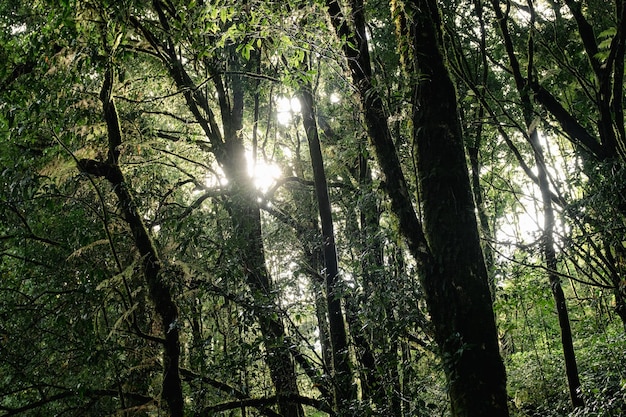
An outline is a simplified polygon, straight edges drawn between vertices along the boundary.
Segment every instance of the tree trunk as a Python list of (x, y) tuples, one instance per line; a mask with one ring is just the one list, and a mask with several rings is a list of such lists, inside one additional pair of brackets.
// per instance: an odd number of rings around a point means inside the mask
[(184, 413), (184, 405), (181, 381), (179, 371), (180, 350), (178, 316), (178, 309), (172, 298), (170, 289), (161, 275), (162, 264), (153, 242), (134, 201), (126, 180), (118, 165), (119, 147), (122, 142), (121, 130), (118, 115), (111, 95), (114, 75), (110, 67), (106, 73), (100, 96), (103, 106), (109, 141), (107, 162), (103, 162), (86, 159), (80, 160), (78, 166), (81, 171), (95, 176), (102, 177), (108, 180), (117, 196), (125, 219), (131, 230), (135, 244), (141, 256), (144, 276), (147, 285), (150, 298), (160, 319), (163, 337), (163, 378), (161, 395), (167, 404), (170, 417), (182, 417)]
[(280, 414), (285, 417), (302, 417), (304, 413), (301, 405), (289, 399), (299, 394), (294, 364), (286, 343), (286, 333), (280, 315), (276, 315), (275, 304), (275, 296), (269, 273), (266, 268), (264, 248), (262, 240), (260, 212), (258, 206), (255, 201), (250, 201), (251, 191), (236, 187), (237, 181), (230, 179), (234, 196), (229, 209), (235, 233), (234, 238), (238, 245), (239, 261), (242, 265), (245, 272), (246, 282), (250, 288), (256, 304), (263, 307), (257, 317), (267, 352), (265, 358), (278, 398)]
[(566, 374), (571, 401), (574, 407), (584, 407), (584, 402), (580, 390), (580, 383), (567, 306), (557, 269), (558, 264), (554, 246), (554, 211), (552, 205), (550, 187), (542, 149), (538, 139), (538, 132), (534, 128), (530, 133), (529, 139), (534, 150), (538, 171), (539, 186), (541, 191), (544, 215), (543, 250), (551, 289), (555, 303), (561, 332), (561, 340), (564, 356)]
[(262, 235), (260, 208), (257, 202), (252, 181), (247, 171), (247, 163), (244, 146), (240, 136), (243, 99), (235, 96), (244, 94), (237, 86), (233, 84), (233, 108), (240, 102), (241, 108), (222, 109), (225, 137), (224, 152), (215, 155), (223, 168), (231, 188), (231, 197), (228, 204), (234, 235), (234, 242), (238, 247), (239, 261), (245, 274), (246, 282), (250, 288), (256, 303), (263, 308), (257, 315), (267, 352), (266, 361), (276, 390), (280, 413), (285, 417), (300, 417), (304, 415), (303, 406), (289, 398), (299, 395), (299, 391), (292, 357), (286, 344), (286, 333), (280, 317), (275, 308), (276, 297), (269, 272), (266, 267), (265, 252)]
[(508, 415), (504, 367), (500, 357), (487, 273), (481, 248), (467, 167), (454, 87), (449, 75), (441, 49), (441, 23), (436, 0), (414, 0), (409, 7), (416, 12), (407, 20), (412, 22), (411, 32), (415, 75), (417, 79), (414, 91), (414, 140), (417, 151), (419, 184), (424, 216), (425, 233), (434, 258), (434, 264), (424, 282), (437, 342), (442, 352), (445, 370), (449, 385), (453, 416)]
[(481, 250), (456, 107), (456, 97), (439, 46), (441, 25), (435, 1), (414, 1), (406, 6), (415, 12), (406, 21), (413, 23), (411, 43), (415, 52), (414, 58), (418, 57), (415, 94), (414, 134), (418, 150), (419, 180), (424, 199), (425, 234), (416, 215), (390, 132), (382, 100), (372, 85), (369, 56), (362, 1), (351, 1), (355, 31), (351, 30), (336, 0), (327, 0), (328, 14), (342, 44), (354, 83), (359, 93), (369, 134), (385, 177), (385, 186), (391, 200), (393, 210), (399, 220), (400, 230), (420, 268), (420, 274), (449, 385), (453, 416), (508, 416), (505, 372), (498, 348), (497, 335), (486, 270)]
[[(537, 176), (542, 198), (544, 215), (543, 249), (551, 290), (555, 301), (561, 332), (561, 339), (564, 356), (568, 386), (573, 407), (584, 407), (584, 402), (580, 394), (580, 383), (573, 344), (572, 335), (565, 297), (561, 285), (560, 278), (557, 273), (557, 260), (554, 247), (554, 212), (552, 204), (552, 195), (545, 160), (534, 121), (533, 104), (527, 87), (528, 79), (532, 78), (533, 68), (534, 40), (531, 34), (528, 40), (528, 56), (527, 79), (523, 77), (520, 65), (513, 51), (512, 41), (498, 3), (494, 1), (492, 3), (499, 21), (501, 31), (505, 40), (505, 44), (517, 90), (520, 96), (523, 118), (527, 128), (526, 137), (534, 152), (538, 172)], [(531, 25), (534, 24), (534, 13), (531, 9)]]
[[(364, 370), (362, 379), (369, 383), (364, 388), (369, 388), (368, 397), (381, 416), (401, 416), (401, 389), (400, 385), (398, 333), (394, 328), (396, 324), (395, 311), (401, 290), (398, 286), (398, 275), (389, 272), (384, 261), (382, 232), (380, 226), (380, 213), (378, 198), (374, 189), (368, 154), (365, 144), (358, 144), (364, 148), (359, 150), (359, 166), (358, 177), (361, 200), (359, 204), (360, 242), (359, 253), (362, 253), (362, 274), (364, 298), (362, 308), (376, 313), (365, 316), (369, 323), (378, 323), (378, 328), (370, 332), (370, 341), (364, 340), (360, 347), (363, 359), (363, 365), (368, 365)], [(359, 325), (358, 329), (363, 329), (360, 319), (355, 325)], [(357, 312), (355, 305), (354, 312), (355, 317)], [(382, 304), (384, 308), (377, 308)]]
[[(467, 131), (473, 131), (471, 143), (467, 148), (471, 171), (471, 183), (483, 242), (482, 246), (489, 278), (489, 284), (493, 301), (495, 299), (496, 293), (495, 270), (495, 255), (491, 243), (494, 236), (490, 225), (490, 221), (484, 201), (480, 178), (480, 171), (481, 167), (480, 158), (480, 148), (483, 141), (483, 123), (478, 123), (474, 129), (473, 127), (475, 120), (483, 120), (485, 113), (485, 107), (481, 104), (472, 116)], [(480, 65), (480, 84), (486, 87), (488, 79), (489, 71), (486, 47), (486, 32), (483, 11), (482, 1), (475, 1), (475, 12), (479, 22), (480, 34), (480, 54), (481, 58)]]
[[(182, 92), (186, 104), (211, 144), (212, 151), (218, 163), (222, 167), (229, 182), (230, 196), (227, 206), (232, 222), (233, 244), (237, 246), (241, 270), (257, 304), (263, 307), (257, 316), (267, 353), (265, 358), (278, 399), (279, 410), (283, 417), (300, 417), (305, 414), (300, 403), (293, 400), (299, 393), (293, 359), (285, 342), (287, 338), (283, 323), (275, 307), (276, 296), (266, 264), (262, 235), (260, 210), (252, 181), (247, 172), (247, 162), (241, 133), (244, 105), (242, 84), (237, 73), (243, 66), (233, 47), (227, 54), (225, 66), (234, 71), (232, 75), (214, 74), (211, 78), (216, 90), (222, 124), (220, 129), (217, 117), (206, 96), (187, 72), (181, 57), (177, 55), (176, 43), (172, 37), (173, 30), (170, 26), (171, 11), (161, 0), (153, 0), (152, 5), (166, 36), (164, 41), (151, 32), (134, 17), (130, 20), (159, 54), (175, 84)], [(215, 65), (207, 60), (205, 64), (208, 72)]]
[(306, 86), (300, 89), (299, 95), (301, 103), (303, 123), (308, 141), (314, 177), (314, 181), (321, 223), (325, 269), (326, 292), (331, 345), (335, 384), (334, 402), (337, 410), (340, 414), (347, 413), (355, 396), (344, 317), (341, 306), (342, 290), (339, 275), (337, 254), (336, 250), (331, 205), (327, 185), (316, 120), (313, 97), (309, 87)]

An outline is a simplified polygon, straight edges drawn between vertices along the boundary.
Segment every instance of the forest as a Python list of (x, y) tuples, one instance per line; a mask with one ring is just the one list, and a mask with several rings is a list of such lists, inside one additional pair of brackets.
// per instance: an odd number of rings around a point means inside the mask
[(0, 0), (0, 229), (0, 416), (428, 417), (621, 416), (626, 413), (626, 157), (625, 100), (626, 0)]

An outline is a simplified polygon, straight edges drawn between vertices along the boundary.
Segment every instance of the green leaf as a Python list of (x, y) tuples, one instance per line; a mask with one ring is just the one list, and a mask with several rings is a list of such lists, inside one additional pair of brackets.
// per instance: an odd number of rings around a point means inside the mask
[(223, 22), (221, 23), (226, 23), (226, 22), (228, 19), (228, 9), (226, 8), (222, 8), (219, 10), (220, 20)]
[(615, 36), (617, 32), (617, 28), (615, 27), (611, 27), (599, 33), (598, 38), (606, 38)]

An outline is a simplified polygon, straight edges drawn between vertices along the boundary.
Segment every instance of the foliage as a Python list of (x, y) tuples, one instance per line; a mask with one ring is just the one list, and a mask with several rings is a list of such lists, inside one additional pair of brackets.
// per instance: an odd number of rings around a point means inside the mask
[(578, 346), (578, 356), (581, 367), (581, 376), (585, 401), (585, 407), (569, 411), (561, 369), (562, 361), (559, 351), (542, 349), (532, 351), (516, 353), (512, 355), (508, 364), (509, 388), (514, 406), (514, 415), (525, 416), (610, 416), (622, 415), (626, 403), (624, 387), (623, 361), (624, 337), (623, 332), (617, 326), (613, 326), (605, 333), (600, 333), (590, 336), (592, 340)]
[[(410, 255), (386, 190), (388, 182), (372, 152), (357, 92), (341, 50), (351, 40), (334, 36), (323, 2), (205, 1), (0, 1), (0, 116), (0, 389), (0, 415), (154, 415), (167, 413), (163, 397), (164, 339), (169, 328), (179, 330), (180, 372), (187, 415), (276, 415), (294, 400), (306, 415), (449, 415), (448, 390), (415, 258)], [(493, 255), (494, 308), (507, 375), (512, 416), (617, 416), (626, 412), (626, 339), (616, 309), (624, 289), (624, 157), (617, 150), (609, 157), (584, 143), (545, 98), (545, 90), (603, 149), (609, 136), (621, 140), (618, 100), (612, 101), (610, 128), (600, 129), (605, 115), (597, 73), (617, 54), (618, 23), (605, 2), (592, 1), (582, 11), (595, 33), (598, 67), (590, 57), (578, 24), (566, 4), (537, 1), (534, 25), (526, 6), (510, 2), (506, 21), (512, 37), (509, 49), (492, 3), (457, 1), (441, 5), (446, 61), (454, 77), (465, 142), (478, 183), (474, 193), (485, 252)], [(412, 142), (412, 87), (424, 78), (406, 72), (408, 46), (398, 31), (401, 2), (365, 1), (365, 18), (372, 62), (371, 95), (379, 95), (407, 184), (409, 202), (420, 215), (425, 203), (418, 187), (416, 148)], [(323, 247), (302, 110), (295, 98), (303, 85), (311, 86), (330, 196), (341, 279), (338, 290), (346, 320), (351, 378), (359, 397), (339, 410), (329, 396), (335, 381), (329, 332)], [(540, 193), (534, 178), (534, 156), (509, 59), (515, 54), (536, 102), (535, 125), (542, 132), (556, 215), (558, 269), (570, 309), (585, 406), (572, 411), (567, 398), (557, 318), (542, 257)], [(159, 276), (179, 315), (166, 331), (146, 280), (144, 260), (119, 185), (84, 169), (84, 160), (112, 166), (110, 154), (115, 153), (132, 205), (161, 261)], [(111, 95), (123, 137), (111, 147), (111, 128), (103, 107), (103, 85), (112, 73)], [(280, 370), (288, 369), (298, 391), (296, 400), (276, 398)], [(613, 93), (620, 93), (619, 58), (611, 74)], [(259, 216), (253, 233), (246, 229)]]

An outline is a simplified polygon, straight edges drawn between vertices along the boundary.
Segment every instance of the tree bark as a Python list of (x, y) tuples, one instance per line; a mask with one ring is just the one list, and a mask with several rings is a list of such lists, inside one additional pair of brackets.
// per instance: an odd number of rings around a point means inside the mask
[(413, 0), (408, 7), (415, 12), (408, 20), (412, 22), (411, 33), (413, 48), (414, 69), (417, 79), (414, 90), (413, 136), (417, 151), (419, 184), (423, 207), (425, 232), (435, 261), (429, 279), (425, 279), (425, 289), (431, 300), (430, 310), (438, 344), (443, 353), (444, 367), (448, 379), (453, 414), (457, 416), (496, 415), (508, 415), (504, 367), (500, 357), (487, 273), (482, 253), (464, 150), (463, 140), (458, 115), (456, 93), (441, 50), (441, 23), (436, 0)]
[(363, 2), (352, 0), (352, 20), (356, 28), (351, 31), (337, 0), (328, 0), (326, 4), (331, 21), (339, 38), (343, 40), (343, 50), (360, 98), (369, 135), (385, 178), (386, 190), (390, 197), (393, 211), (399, 219), (401, 232), (420, 268), (420, 274), (448, 382), (453, 416), (508, 416), (505, 370), (498, 349), (497, 336), (485, 265), (481, 250), (456, 107), (456, 96), (440, 50), (440, 23), (436, 2), (418, 0), (406, 3), (406, 9), (413, 12), (406, 21), (412, 23), (410, 39), (414, 52), (416, 74), (415, 89), (414, 138), (417, 144), (419, 180), (423, 196), (425, 234), (416, 215), (390, 132), (382, 99), (372, 85), (372, 74), (365, 28)]
[(331, 207), (316, 121), (316, 114), (314, 106), (314, 100), (309, 86), (302, 86), (299, 93), (303, 123), (308, 141), (314, 177), (314, 181), (321, 223), (325, 269), (325, 282), (331, 345), (335, 384), (334, 402), (337, 411), (343, 414), (347, 412), (356, 396), (353, 384), (344, 315), (341, 307), (342, 287), (339, 275), (338, 263)]
[(119, 148), (122, 142), (122, 138), (119, 119), (112, 96), (113, 71), (110, 67), (106, 72), (100, 96), (103, 106), (109, 141), (107, 162), (102, 162), (86, 159), (80, 160), (78, 166), (81, 171), (98, 177), (102, 177), (109, 181), (117, 197), (125, 219), (131, 230), (135, 244), (141, 257), (144, 276), (152, 302), (160, 319), (163, 336), (163, 378), (161, 395), (167, 404), (171, 417), (182, 417), (184, 413), (184, 405), (182, 387), (179, 371), (180, 350), (178, 316), (178, 310), (172, 296), (171, 292), (162, 275), (162, 264), (155, 246), (140, 214), (129, 189), (128, 184), (118, 164)]

